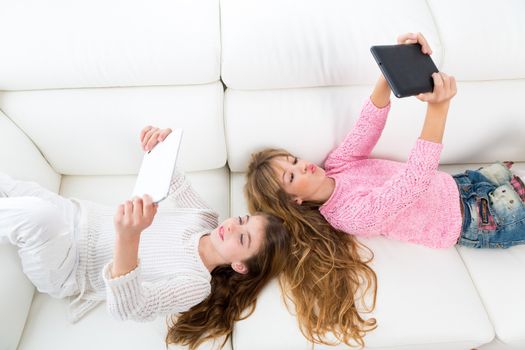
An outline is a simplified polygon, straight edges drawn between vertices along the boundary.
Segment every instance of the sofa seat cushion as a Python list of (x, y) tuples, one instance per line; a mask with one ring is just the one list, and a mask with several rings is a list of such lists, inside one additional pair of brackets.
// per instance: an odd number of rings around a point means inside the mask
[[(60, 350), (125, 349), (129, 350), (140, 349), (165, 349), (165, 338), (167, 329), (166, 318), (160, 317), (150, 322), (119, 321), (112, 318), (107, 312), (104, 303), (98, 306), (77, 323), (73, 324), (68, 321), (66, 317), (68, 304), (66, 300), (54, 299), (45, 294), (36, 293), (31, 308), (21, 343), (17, 350), (49, 349)], [(202, 346), (202, 350), (212, 349), (213, 341)], [(177, 350), (188, 348), (179, 346), (170, 346), (169, 349)], [(226, 344), (225, 350), (231, 350), (230, 343)]]

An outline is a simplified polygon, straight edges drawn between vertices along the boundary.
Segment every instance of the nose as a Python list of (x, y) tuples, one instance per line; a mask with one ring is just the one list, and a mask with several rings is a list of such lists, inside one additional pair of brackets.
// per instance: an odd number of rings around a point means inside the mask
[(304, 161), (299, 161), (301, 162), (298, 162), (299, 169), (302, 173), (306, 173), (307, 172), (307, 168), (308, 164)]
[(227, 227), (227, 232), (230, 233), (234, 232), (238, 226), (239, 225), (236, 218), (232, 218), (230, 221), (229, 225)]

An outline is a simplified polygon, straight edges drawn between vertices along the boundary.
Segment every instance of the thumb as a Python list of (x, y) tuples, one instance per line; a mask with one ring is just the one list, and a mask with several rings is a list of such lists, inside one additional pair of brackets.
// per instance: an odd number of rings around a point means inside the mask
[(416, 94), (416, 98), (420, 100), (420, 101), (427, 102), (429, 98), (429, 93), (421, 93), (417, 95)]

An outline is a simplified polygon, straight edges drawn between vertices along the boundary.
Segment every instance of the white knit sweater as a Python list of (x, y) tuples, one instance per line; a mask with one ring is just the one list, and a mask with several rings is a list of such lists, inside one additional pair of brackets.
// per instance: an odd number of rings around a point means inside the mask
[(141, 321), (151, 320), (160, 315), (174, 314), (185, 311), (202, 301), (209, 295), (211, 288), (210, 284), (211, 276), (200, 258), (198, 251), (199, 239), (218, 225), (218, 214), (207, 206), (193, 189), (183, 174), (177, 172), (173, 178), (169, 197), (161, 203), (153, 222), (141, 235), (139, 250), (139, 264), (137, 268), (125, 275), (112, 279), (110, 275), (115, 236), (113, 217), (116, 209), (87, 201), (77, 200), (80, 206), (80, 222), (76, 239), (78, 246), (79, 256), (76, 277), (80, 293), (70, 304), (70, 316), (73, 322), (77, 321), (88, 311), (106, 298), (108, 310), (115, 318), (123, 320), (130, 319)]

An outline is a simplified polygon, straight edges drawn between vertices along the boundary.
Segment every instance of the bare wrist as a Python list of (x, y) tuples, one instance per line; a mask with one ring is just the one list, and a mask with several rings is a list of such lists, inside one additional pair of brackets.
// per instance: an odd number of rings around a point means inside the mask
[(444, 101), (436, 103), (428, 103), (428, 108), (437, 111), (448, 111), (449, 106), (450, 104), (450, 100), (445, 100), (447, 101)]
[(429, 103), (427, 109), (427, 117), (433, 119), (446, 119), (448, 114), (449, 104), (448, 100), (444, 102), (436, 103)]
[(138, 247), (140, 240), (140, 234), (126, 234), (118, 233), (118, 231), (115, 238), (115, 242), (116, 246), (125, 247)]

